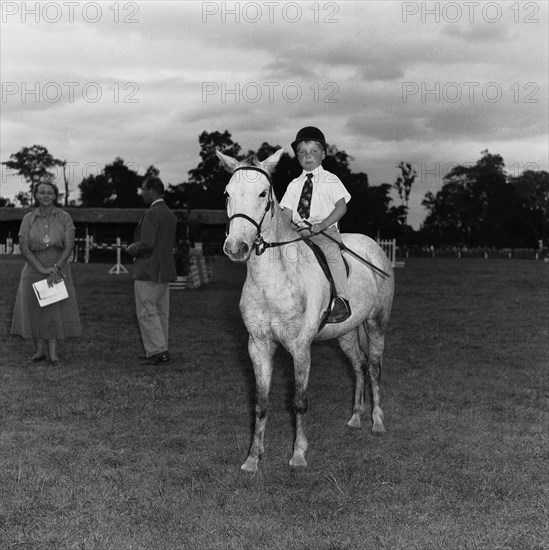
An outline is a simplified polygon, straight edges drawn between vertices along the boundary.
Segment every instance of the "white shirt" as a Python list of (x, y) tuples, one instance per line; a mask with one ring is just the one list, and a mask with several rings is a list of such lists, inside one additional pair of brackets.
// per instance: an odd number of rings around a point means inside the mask
[[(334, 174), (325, 170), (322, 166), (318, 166), (313, 172), (313, 187), (310, 211), (308, 221), (312, 224), (320, 223), (333, 211), (337, 202), (343, 198), (347, 204), (351, 197), (340, 179)], [(290, 182), (286, 191), (280, 203), (280, 207), (291, 209), (293, 214), (292, 221), (297, 224), (303, 226), (302, 219), (297, 212), (303, 186), (306, 180), (307, 172), (303, 171), (301, 175)]]

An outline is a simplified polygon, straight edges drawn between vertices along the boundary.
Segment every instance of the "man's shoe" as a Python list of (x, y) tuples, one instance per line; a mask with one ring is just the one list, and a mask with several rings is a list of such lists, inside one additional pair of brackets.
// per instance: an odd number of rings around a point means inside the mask
[(349, 303), (346, 299), (340, 297), (336, 297), (333, 301), (331, 311), (326, 323), (340, 323), (348, 319), (351, 315), (351, 311)]
[(149, 357), (149, 364), (154, 365), (163, 364), (161, 363), (166, 363), (170, 361), (171, 357), (168, 351), (164, 351), (153, 355)]

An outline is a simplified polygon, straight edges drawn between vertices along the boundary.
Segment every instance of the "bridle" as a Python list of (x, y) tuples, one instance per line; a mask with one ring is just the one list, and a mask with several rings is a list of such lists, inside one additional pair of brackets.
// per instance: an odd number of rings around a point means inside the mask
[(261, 168), (253, 166), (243, 166), (235, 169), (232, 175), (239, 171), (250, 170), (258, 172), (265, 176), (269, 182), (268, 200), (263, 214), (259, 223), (249, 216), (242, 213), (237, 213), (230, 217), (226, 225), (226, 237), (229, 234), (230, 224), (233, 219), (240, 217), (248, 221), (255, 226), (257, 231), (252, 248), (258, 256), (264, 253), (267, 248), (272, 247), (279, 246), (302, 240), (309, 238), (309, 236), (303, 237), (288, 241), (267, 243), (263, 238), (261, 234), (262, 229), (262, 225), (268, 212), (271, 211), (271, 219), (274, 213), (273, 182), (271, 176), (266, 171)]

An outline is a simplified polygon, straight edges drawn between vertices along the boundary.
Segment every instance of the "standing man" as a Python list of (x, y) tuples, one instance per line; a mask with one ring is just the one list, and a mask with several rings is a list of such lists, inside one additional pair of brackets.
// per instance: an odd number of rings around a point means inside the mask
[(169, 306), (169, 282), (176, 279), (176, 269), (173, 253), (175, 245), (177, 218), (168, 208), (163, 199), (164, 186), (159, 177), (149, 177), (144, 180), (141, 189), (144, 202), (150, 206), (134, 231), (134, 242), (126, 250), (134, 259), (134, 285), (137, 316), (145, 352), (144, 362), (154, 365), (168, 362), (171, 358), (168, 349)]

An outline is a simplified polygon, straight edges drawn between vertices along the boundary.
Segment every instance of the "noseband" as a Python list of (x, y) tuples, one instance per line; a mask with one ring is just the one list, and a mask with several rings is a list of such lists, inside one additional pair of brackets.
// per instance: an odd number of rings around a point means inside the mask
[(274, 213), (273, 186), (273, 182), (271, 176), (261, 168), (252, 166), (243, 166), (234, 170), (233, 175), (239, 171), (250, 170), (258, 172), (265, 176), (269, 182), (269, 194), (267, 204), (263, 213), (263, 215), (259, 223), (258, 223), (248, 215), (240, 213), (235, 214), (229, 218), (226, 227), (226, 237), (229, 234), (230, 224), (233, 219), (240, 217), (245, 219), (251, 223), (256, 227), (257, 231), (253, 246), (257, 255), (261, 255), (268, 246), (261, 235), (261, 231), (263, 222), (267, 213), (271, 209), (271, 218)]

